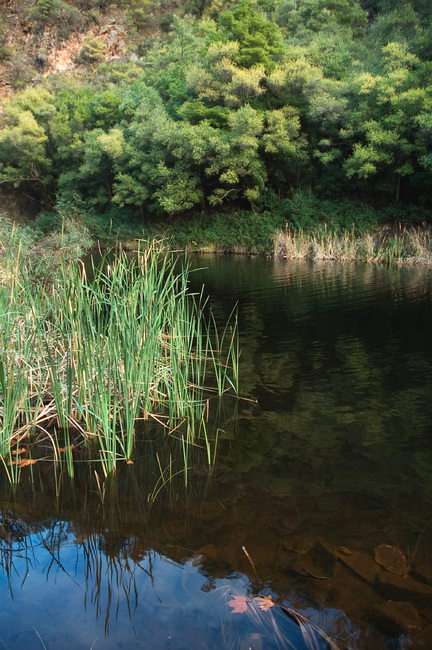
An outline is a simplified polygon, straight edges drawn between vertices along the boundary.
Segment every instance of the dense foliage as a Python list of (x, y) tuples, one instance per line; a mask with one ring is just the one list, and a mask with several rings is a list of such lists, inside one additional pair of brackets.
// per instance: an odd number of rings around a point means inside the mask
[[(86, 51), (80, 55), (92, 73), (72, 79), (54, 75), (18, 92), (4, 105), (0, 137), (0, 181), (33, 193), (48, 210), (60, 200), (84, 204), (99, 215), (178, 215), (196, 210), (268, 208), (291, 200), (306, 191), (324, 199), (346, 197), (379, 206), (398, 202), (428, 208), (432, 199), (432, 7), (429, 0), (223, 0), (187, 0), (178, 6), (176, 14), (160, 13), (157, 35), (150, 38), (144, 28), (154, 14), (155, 3), (124, 0), (121, 4), (135, 27), (136, 52), (115, 64), (101, 63), (103, 49), (96, 39), (85, 41)], [(80, 3), (40, 0), (32, 10), (34, 19), (47, 22), (68, 11), (75, 15)], [(103, 10), (103, 1), (91, 5)]]

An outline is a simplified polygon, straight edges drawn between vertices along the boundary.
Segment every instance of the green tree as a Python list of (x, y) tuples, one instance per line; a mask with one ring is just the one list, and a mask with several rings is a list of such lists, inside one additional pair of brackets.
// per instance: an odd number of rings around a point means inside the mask
[(51, 179), (49, 172), (51, 166), (46, 154), (46, 145), (48, 138), (42, 126), (39, 125), (31, 111), (27, 110), (18, 112), (13, 124), (0, 132), (0, 182), (11, 182), (16, 188), (25, 182), (40, 183), (45, 186)]
[[(122, 102), (121, 89), (112, 85), (104, 90), (71, 83), (70, 88), (61, 88), (55, 97), (56, 113), (49, 123), (49, 133), (51, 142), (53, 166), (58, 175), (58, 187), (62, 196), (70, 199), (77, 191), (90, 201), (92, 193), (97, 204), (103, 204), (103, 195), (107, 201), (111, 191), (106, 191), (112, 184), (112, 174), (104, 175), (110, 167), (109, 156), (105, 154), (97, 138), (101, 134), (108, 133), (117, 125), (121, 118), (120, 106)], [(94, 148), (98, 149), (103, 169), (95, 165), (93, 174), (89, 161)]]
[(280, 196), (289, 188), (297, 185), (301, 175), (308, 163), (307, 144), (307, 139), (301, 132), (300, 118), (296, 110), (288, 106), (281, 109), (267, 111), (265, 117), (264, 132), (260, 143), (263, 157), (266, 163), (269, 180)]
[(204, 64), (191, 66), (186, 77), (186, 89), (188, 93), (193, 93), (207, 105), (214, 106), (223, 105), (232, 108), (236, 108), (250, 102), (264, 94), (265, 89), (262, 83), (265, 78), (265, 71), (263, 66), (259, 65), (249, 68), (240, 67), (235, 62), (239, 47), (237, 42), (224, 43), (216, 41), (209, 46)]
[(369, 178), (379, 174), (384, 175), (388, 187), (397, 202), (400, 197), (402, 179), (412, 176), (419, 167), (420, 163), (428, 153), (428, 148), (421, 131), (421, 126), (427, 123), (432, 105), (431, 69), (423, 67), (417, 56), (413, 54), (402, 43), (390, 43), (383, 48), (384, 66), (384, 74), (378, 75), (364, 72), (353, 80), (354, 104), (350, 112), (350, 117), (346, 135), (354, 140), (353, 151), (344, 164), (348, 177)]
[(228, 198), (245, 198), (252, 207), (266, 184), (267, 176), (265, 166), (259, 155), (259, 139), (262, 134), (264, 125), (263, 119), (259, 112), (247, 105), (229, 114), (228, 121), (229, 130), (221, 136), (216, 143), (213, 155), (206, 169), (206, 175), (210, 176), (216, 176), (218, 185), (209, 196), (210, 205), (220, 205)]
[(249, 68), (262, 65), (266, 72), (270, 72), (274, 67), (276, 62), (282, 59), (284, 48), (281, 34), (277, 25), (258, 10), (250, 0), (240, 0), (233, 10), (222, 12), (218, 21), (219, 33), (227, 39), (238, 42), (238, 50), (234, 58), (235, 63), (240, 67)]
[(280, 4), (276, 10), (276, 22), (284, 28), (289, 38), (300, 44), (306, 45), (319, 33), (334, 33), (343, 30), (350, 39), (361, 38), (365, 34), (368, 22), (366, 12), (362, 8), (357, 0), (289, 0)]
[(48, 195), (49, 185), (52, 179), (52, 166), (48, 151), (49, 138), (47, 133), (49, 121), (55, 114), (56, 109), (52, 102), (53, 96), (48, 91), (41, 88), (30, 88), (18, 94), (6, 102), (3, 108), (3, 127), (0, 131), (0, 183), (11, 183), (16, 187), (30, 186), (35, 188), (39, 194), (45, 197)]

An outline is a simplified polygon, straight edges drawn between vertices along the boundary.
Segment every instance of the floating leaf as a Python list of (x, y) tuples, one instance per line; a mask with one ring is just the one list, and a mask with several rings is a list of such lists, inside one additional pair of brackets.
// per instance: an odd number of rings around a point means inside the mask
[(234, 596), (232, 600), (228, 601), (228, 605), (234, 609), (231, 613), (242, 613), (246, 611), (247, 609), (247, 598), (244, 596), (239, 595), (241, 596)]
[(272, 596), (261, 596), (259, 597), (254, 597), (254, 600), (262, 611), (267, 611), (272, 608), (275, 604), (271, 597)]

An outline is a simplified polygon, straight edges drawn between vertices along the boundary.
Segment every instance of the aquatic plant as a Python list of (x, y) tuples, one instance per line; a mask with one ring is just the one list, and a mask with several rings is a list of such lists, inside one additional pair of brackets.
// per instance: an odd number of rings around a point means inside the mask
[(191, 445), (202, 444), (211, 463), (213, 456), (206, 426), (210, 398), (236, 388), (237, 358), (235, 319), (218, 335), (215, 323), (204, 319), (205, 300), (203, 294), (192, 294), (188, 289), (188, 263), (170, 253), (162, 241), (139, 243), (135, 256), (129, 257), (124, 253), (104, 257), (100, 264), (93, 261), (88, 273), (84, 264), (63, 263), (57, 281), (36, 288), (29, 273), (12, 248), (4, 265), (9, 270), (0, 289), (0, 458), (11, 482), (17, 484), (23, 467), (48, 459), (72, 476), (77, 459), (98, 461), (105, 477), (116, 470), (119, 461), (132, 462), (137, 436), (144, 435), (146, 421), (158, 422), (160, 431), (179, 440), (178, 450), (186, 476)]
[(288, 227), (275, 234), (274, 241), (274, 256), (289, 259), (305, 259), (370, 262), (379, 263), (412, 264), (432, 264), (432, 241), (430, 231), (426, 228), (415, 228), (401, 227), (388, 229), (384, 227), (371, 232), (357, 233), (355, 229), (341, 231), (330, 228), (326, 226), (312, 230), (293, 230)]

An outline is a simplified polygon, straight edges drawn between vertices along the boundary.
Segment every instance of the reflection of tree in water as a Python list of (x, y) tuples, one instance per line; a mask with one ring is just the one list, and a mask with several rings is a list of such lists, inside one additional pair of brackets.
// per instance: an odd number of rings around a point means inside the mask
[[(132, 623), (140, 598), (138, 575), (153, 583), (155, 561), (162, 556), (180, 568), (188, 579), (198, 571), (202, 579), (197, 591), (202, 595), (217, 594), (220, 580), (235, 580), (240, 573), (255, 579), (241, 548), (244, 543), (274, 593), (296, 594), (298, 609), (309, 607), (311, 602), (330, 604), (358, 621), (369, 604), (382, 602), (374, 586), (356, 578), (335, 554), (340, 545), (372, 559), (375, 544), (395, 544), (410, 558), (429, 563), (431, 538), (430, 443), (432, 359), (418, 350), (428, 350), (429, 321), (416, 319), (416, 304), (411, 305), (414, 317), (408, 316), (401, 305), (414, 293), (421, 295), (426, 285), (398, 271), (389, 282), (388, 269), (361, 269), (358, 277), (348, 266), (339, 273), (324, 265), (309, 275), (297, 267), (276, 266), (283, 292), (266, 298), (272, 280), (261, 269), (271, 269), (273, 262), (264, 261), (253, 265), (251, 274), (260, 295), (245, 295), (247, 268), (239, 283), (239, 317), (242, 351), (239, 383), (245, 395), (259, 401), (223, 401), (208, 426), (218, 428), (216, 464), (209, 475), (205, 449), (194, 448), (186, 490), (184, 473), (162, 488), (160, 502), (149, 504), (148, 497), (160, 475), (155, 451), (163, 468), (170, 467), (174, 447), (155, 444), (149, 455), (147, 442), (138, 450), (136, 463), (120, 472), (114, 482), (105, 484), (102, 504), (90, 468), (78, 473), (74, 489), (63, 483), (56, 511), (47, 503), (48, 493), (55, 494), (55, 485), (48, 488), (50, 477), (42, 475), (46, 491), (41, 495), (34, 487), (13, 499), (11, 527), (24, 534), (28, 548), (43, 541), (36, 539), (38, 516), (44, 540), (50, 550), (50, 575), (61, 570), (61, 535), (68, 535), (82, 552), (86, 565), (86, 605), (105, 620), (106, 631), (125, 603)], [(298, 572), (310, 548), (329, 547), (339, 567), (334, 579), (326, 582)], [(223, 320), (232, 307), (229, 298), (217, 300), (214, 313)], [(4, 529), (4, 563), (10, 562), (7, 525)], [(363, 301), (360, 315), (350, 311), (358, 296)], [(406, 340), (400, 336), (399, 324), (407, 317)], [(29, 508), (20, 511), (19, 503), (33, 503), (33, 521)], [(10, 567), (11, 585), (16, 590), (17, 579)], [(227, 272), (222, 284), (233, 282), (233, 274)], [(380, 282), (377, 295), (368, 286)], [(63, 530), (57, 522), (71, 522)], [(18, 536), (14, 548), (21, 548)]]
[[(142, 606), (143, 574), (162, 606), (169, 606), (157, 593), (167, 589), (161, 583), (160, 573), (155, 579), (153, 565), (160, 555), (141, 538), (128, 535), (124, 521), (116, 536), (114, 529), (100, 528), (103, 518), (88, 529), (82, 522), (67, 522), (53, 517), (34, 526), (28, 524), (12, 512), (3, 512), (4, 534), (8, 536), (9, 548), (1, 546), (0, 555), (9, 559), (12, 552), (12, 536), (16, 537), (14, 551), (26, 555), (26, 569), (24, 577), (14, 564), (2, 562), (2, 569), (8, 577), (11, 594), (14, 586), (24, 589), (27, 575), (36, 570), (55, 582), (59, 573), (64, 573), (77, 587), (84, 586), (84, 610), (94, 612), (96, 620), (103, 619), (105, 638), (110, 637), (110, 627), (115, 623), (123, 624), (119, 614), (126, 608), (132, 633), (137, 634), (135, 617), (139, 606)], [(217, 648), (222, 647), (242, 648), (246, 640), (250, 643), (259, 639), (263, 642), (273, 640), (273, 648), (292, 648), (291, 641), (296, 638), (296, 648), (322, 647), (318, 645), (303, 644), (303, 639), (319, 639), (322, 631), (308, 624), (308, 620), (291, 608), (277, 605), (277, 600), (271, 602), (275, 609), (269, 614), (264, 614), (255, 603), (254, 599), (267, 584), (255, 579), (253, 587), (233, 573), (232, 567), (203, 552), (199, 554), (178, 545), (177, 537), (172, 539), (173, 554), (164, 557), (185, 568), (178, 598), (196, 603), (201, 635), (211, 645), (195, 646), (190, 638), (191, 647)], [(214, 594), (210, 610), (214, 621), (206, 620), (195, 585), (194, 572), (190, 567), (195, 567), (205, 579), (201, 586), (201, 593)], [(246, 619), (239, 620), (231, 617), (228, 603), (241, 587), (246, 596), (239, 596), (249, 603)], [(71, 571), (71, 560), (63, 564), (62, 547), (77, 545), (76, 571)], [(237, 580), (232, 584), (218, 584), (218, 574), (221, 579), (230, 574)], [(170, 552), (170, 544), (165, 540), (163, 547), (166, 553)], [(214, 628), (218, 615), (220, 619), (220, 625)], [(42, 561), (41, 548), (46, 552)], [(35, 627), (36, 635), (43, 641)]]
[[(113, 481), (107, 490), (105, 503), (101, 504), (98, 494), (86, 488), (83, 481), (77, 486), (74, 506), (67, 497), (49, 501), (46, 492), (35, 495), (35, 509), (21, 505), (19, 495), (15, 495), (13, 504), (5, 504), (3, 512), (2, 567), (13, 592), (24, 587), (27, 570), (40, 572), (55, 582), (60, 574), (82, 587), (85, 609), (103, 623), (106, 636), (112, 633), (114, 622), (123, 625), (126, 613), (132, 631), (138, 633), (140, 605), (155, 607), (157, 602), (182, 609), (185, 597), (200, 610), (200, 595), (214, 596), (217, 615), (226, 615), (227, 604), (241, 575), (249, 576), (252, 597), (263, 588), (271, 588), (278, 603), (288, 597), (294, 609), (304, 611), (316, 600), (331, 598), (336, 612), (338, 607), (338, 588), (344, 594), (357, 591), (355, 603), (361, 612), (370, 596), (370, 588), (347, 573), (331, 571), (327, 582), (313, 579), (296, 566), (306, 562), (311, 548), (324, 549), (334, 565), (339, 559), (328, 528), (329, 506), (337, 543), (343, 528), (344, 505), (340, 500), (332, 505), (325, 490), (303, 489), (293, 481), (281, 490), (280, 478), (275, 476), (272, 483), (261, 473), (262, 485), (258, 487), (260, 476), (255, 468), (255, 486), (248, 474), (215, 468), (215, 480), (207, 485), (205, 494), (199, 476), (188, 493), (178, 494), (176, 499), (152, 504), (141, 498), (139, 481), (135, 482), (127, 472)], [(182, 582), (170, 587), (160, 570), (161, 562), (177, 567)], [(227, 618), (224, 632), (231, 641), (240, 639), (243, 631), (227, 624), (233, 619)], [(417, 546), (419, 558), (429, 543), (430, 531), (425, 531)], [(242, 550), (243, 543), (253, 559), (255, 571)], [(17, 554), (27, 557), (25, 563), (13, 564)], [(412, 538), (418, 538), (415, 522), (411, 522)], [(232, 586), (230, 594), (222, 585), (227, 579)], [(347, 616), (359, 616), (353, 605)], [(67, 555), (74, 546), (76, 562)], [(265, 637), (269, 631), (263, 623), (260, 631)], [(317, 572), (317, 568), (306, 565), (308, 571)], [(343, 624), (345, 629), (351, 625), (348, 618)], [(149, 589), (152, 594), (153, 606), (149, 601)], [(280, 619), (276, 618), (277, 625), (283, 627)], [(256, 572), (262, 580), (257, 582)]]

